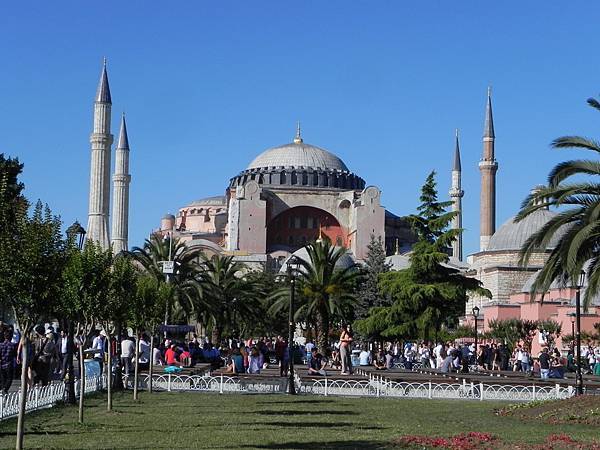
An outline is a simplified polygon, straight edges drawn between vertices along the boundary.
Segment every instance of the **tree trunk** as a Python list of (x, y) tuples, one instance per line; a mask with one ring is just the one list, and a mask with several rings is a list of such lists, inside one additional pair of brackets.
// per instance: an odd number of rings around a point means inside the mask
[(134, 375), (133, 397), (134, 401), (138, 401), (138, 388), (139, 366), (139, 360), (140, 342), (139, 333), (137, 333), (136, 336), (136, 349), (134, 357), (135, 358)]
[(121, 361), (120, 354), (120, 345), (122, 337), (122, 326), (119, 324), (116, 333), (117, 338), (116, 341), (116, 351), (115, 372), (115, 376), (113, 388), (114, 391), (120, 391), (124, 389), (123, 381)]
[(215, 322), (215, 324), (212, 330), (212, 344), (217, 348), (219, 348), (221, 340), (221, 329)]
[(83, 424), (84, 420), (84, 401), (86, 378), (85, 367), (84, 352), (84, 348), (85, 342), (81, 342), (79, 348), (79, 353), (80, 375), (80, 383), (79, 396), (80, 394), (79, 403), (79, 423)]
[(148, 379), (147, 386), (148, 392), (152, 393), (152, 387), (153, 365), (153, 361), (154, 339), (154, 334), (152, 333), (150, 340), (150, 355), (149, 362)]
[(65, 380), (67, 394), (65, 403), (73, 405), (76, 403), (75, 387), (75, 382), (74, 363), (73, 363), (75, 347), (74, 342), (74, 325), (73, 320), (68, 320), (67, 329), (68, 329), (67, 340), (67, 355), (66, 374), (62, 374)]
[(27, 382), (27, 374), (29, 362), (29, 340), (27, 331), (23, 330), (21, 337), (21, 350), (22, 356), (21, 360), (22, 364), (21, 379), (21, 393), (19, 399), (19, 408), (16, 438), (16, 449), (19, 450), (23, 449), (24, 429), (24, 421), (26, 408), (27, 392), (28, 385)]
[(107, 331), (107, 340), (108, 344), (107, 353), (108, 351), (107, 358), (106, 370), (107, 376), (107, 410), (112, 412), (112, 354), (111, 335)]
[(324, 356), (328, 354), (329, 346), (329, 337), (328, 339), (329, 331), (329, 326), (326, 314), (319, 312), (316, 323), (317, 327), (317, 346), (319, 350)]

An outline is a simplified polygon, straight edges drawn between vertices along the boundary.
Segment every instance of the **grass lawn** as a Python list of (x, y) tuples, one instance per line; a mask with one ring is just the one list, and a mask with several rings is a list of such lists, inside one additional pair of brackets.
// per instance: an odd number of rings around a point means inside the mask
[[(446, 436), (468, 431), (487, 431), (509, 442), (519, 441), (529, 443), (542, 442), (548, 434), (564, 432), (577, 439), (588, 440), (599, 437), (597, 428), (584, 424), (570, 424), (552, 425), (519, 417), (495, 415), (495, 410), (508, 404), (491, 402), (327, 397), (308, 396), (211, 394), (205, 393), (142, 393), (140, 403), (133, 402), (131, 392), (116, 394), (113, 413), (106, 412), (105, 396), (99, 395), (86, 398), (86, 425), (77, 425), (77, 408), (58, 407), (26, 415), (25, 448), (71, 448), (186, 449), (190, 448), (229, 449), (241, 448), (278, 449), (381, 448), (387, 446), (394, 437), (410, 434), (422, 434)], [(15, 420), (0, 422), (0, 448), (14, 448)]]

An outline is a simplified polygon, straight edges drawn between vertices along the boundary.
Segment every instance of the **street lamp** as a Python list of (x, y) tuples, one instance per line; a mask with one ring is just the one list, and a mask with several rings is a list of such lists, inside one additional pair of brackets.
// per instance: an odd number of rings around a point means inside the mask
[(474, 322), (475, 334), (474, 340), (475, 352), (474, 351), (475, 364), (477, 364), (477, 360), (478, 338), (478, 318), (480, 310), (479, 307), (475, 306), (472, 309), (472, 313), (474, 318)]
[(294, 317), (294, 309), (295, 287), (296, 275), (300, 267), (300, 263), (297, 257), (292, 255), (287, 262), (287, 272), (290, 283), (290, 297), (289, 312), (288, 335), (289, 374), (288, 387), (288, 394), (292, 395), (296, 395), (294, 377), (294, 349), (293, 344), (295, 324)]
[(586, 273), (582, 270), (579, 275), (578, 279), (576, 281), (576, 303), (575, 307), (576, 321), (576, 362), (577, 360), (576, 369), (576, 389), (577, 395), (583, 395), (583, 384), (581, 364), (581, 325), (580, 321), (581, 317), (580, 294), (585, 280)]
[(575, 335), (575, 325), (576, 315), (575, 313), (571, 313), (570, 315), (569, 313), (571, 324), (572, 333), (571, 336), (572, 336), (571, 347), (572, 348), (574, 347)]
[[(74, 373), (73, 359), (74, 351), (74, 320), (68, 320), (67, 341), (67, 355), (66, 373), (64, 375), (66, 387), (66, 403), (71, 404), (75, 404), (76, 400), (75, 392)], [(79, 222), (75, 221), (67, 230), (67, 237), (72, 240), (72, 242), (76, 244), (80, 252), (82, 251), (85, 239), (86, 232)], [(84, 361), (80, 361), (80, 364), (83, 365)]]

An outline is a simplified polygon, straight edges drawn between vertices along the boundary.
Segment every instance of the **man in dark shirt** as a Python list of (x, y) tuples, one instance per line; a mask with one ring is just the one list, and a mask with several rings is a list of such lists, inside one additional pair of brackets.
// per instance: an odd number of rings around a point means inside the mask
[(312, 356), (310, 360), (310, 364), (308, 370), (308, 375), (321, 375), (326, 376), (326, 372), (325, 372), (323, 364), (323, 358), (321, 354), (317, 352), (316, 346), (312, 351)]
[(540, 375), (542, 380), (547, 380), (548, 378), (549, 373), (550, 369), (550, 356), (548, 352), (548, 348), (546, 347), (545, 347), (540, 354), (538, 358), (540, 366)]
[(12, 334), (9, 330), (5, 330), (2, 337), (2, 342), (0, 342), (0, 392), (8, 393), (13, 380), (16, 355), (16, 351), (15, 344), (11, 343)]

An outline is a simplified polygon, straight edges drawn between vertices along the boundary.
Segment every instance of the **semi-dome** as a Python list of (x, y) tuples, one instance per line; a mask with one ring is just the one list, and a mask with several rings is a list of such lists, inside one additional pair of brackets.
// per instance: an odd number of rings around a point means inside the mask
[(226, 204), (226, 200), (225, 196), (212, 196), (193, 201), (189, 206), (221, 206)]
[(348, 172), (348, 168), (344, 162), (338, 157), (332, 153), (319, 147), (296, 140), (294, 142), (280, 146), (268, 149), (259, 155), (248, 165), (247, 169), (258, 169), (272, 167), (290, 167), (317, 168), (343, 171)]
[[(356, 265), (356, 262), (351, 253), (347, 251), (338, 259), (334, 267), (339, 270), (343, 270), (352, 267)], [(306, 247), (302, 247), (294, 252), (292, 255), (289, 256), (283, 264), (280, 270), (283, 273), (287, 271), (287, 262), (294, 256), (299, 258), (305, 261), (310, 262), (310, 258), (307, 251)], [(341, 247), (335, 247), (336, 250)]]
[[(517, 251), (521, 249), (526, 240), (545, 225), (545, 224), (557, 214), (545, 209), (540, 209), (529, 215), (519, 222), (515, 222), (515, 217), (512, 217), (503, 224), (494, 234), (491, 238), (487, 250), (493, 251), (506, 250)], [(547, 249), (551, 249), (555, 247), (559, 239), (561, 234), (559, 229), (548, 244)]]

